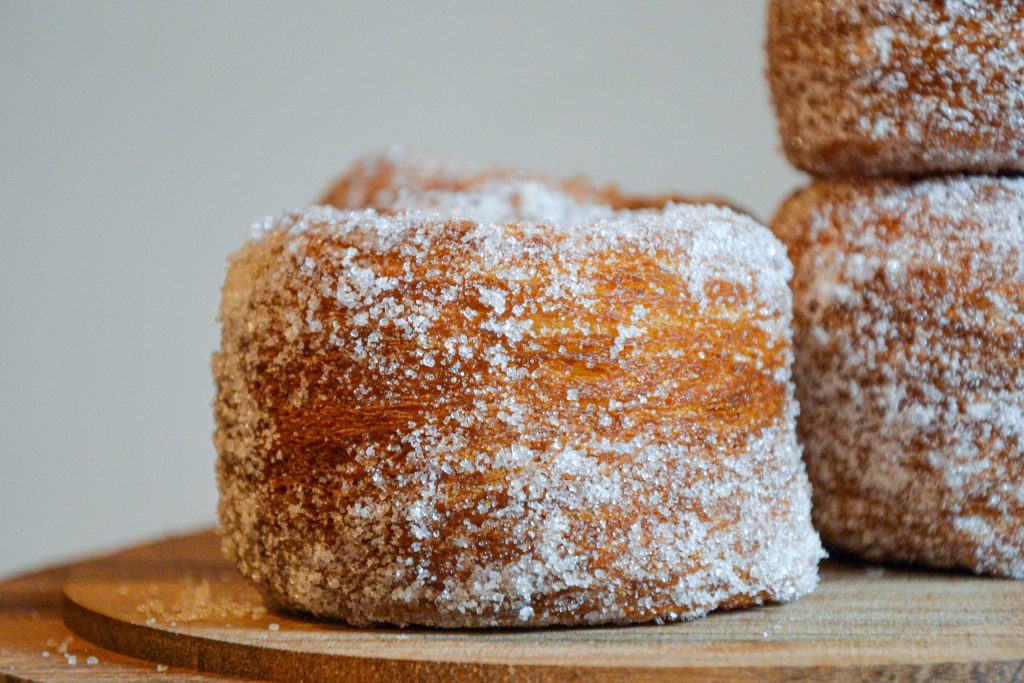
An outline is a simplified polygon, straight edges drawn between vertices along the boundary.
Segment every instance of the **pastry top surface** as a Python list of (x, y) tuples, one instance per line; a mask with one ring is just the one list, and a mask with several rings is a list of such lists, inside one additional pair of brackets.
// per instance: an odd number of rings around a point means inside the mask
[(455, 193), (479, 190), (484, 186), (496, 183), (534, 183), (567, 196), (578, 204), (607, 204), (608, 191), (599, 189), (582, 177), (563, 179), (528, 172), (521, 169), (498, 167), (479, 167), (461, 159), (438, 154), (424, 150), (395, 145), (376, 153), (367, 154), (359, 159), (322, 194), (317, 203), (344, 209), (362, 209), (371, 208), (387, 211), (400, 207), (414, 206), (419, 196), (436, 192)]
[[(675, 275), (690, 281), (689, 291), (698, 302), (707, 283), (717, 280), (743, 286), (753, 295), (773, 302), (773, 310), (782, 310), (786, 283), (792, 272), (783, 247), (771, 232), (752, 219), (731, 209), (707, 205), (670, 205), (663, 210), (616, 211), (604, 206), (582, 205), (561, 192), (530, 181), (488, 182), (475, 191), (427, 191), (408, 201), (398, 200), (392, 212), (344, 211), (321, 205), (268, 218), (253, 225), (252, 247), (265, 239), (289, 241), (289, 250), (296, 255), (304, 245), (356, 250), (353, 255), (421, 262), (429, 254), (442, 255), (445, 251), (480, 260), (480, 268), (490, 269), (499, 281), (511, 282), (528, 277), (510, 267), (525, 260), (564, 268), (572, 263), (592, 274), (602, 269), (601, 256), (614, 263), (617, 249), (654, 256)], [(347, 264), (334, 272), (337, 277), (359, 277)]]
[[(895, 272), (908, 265), (921, 264), (957, 270), (966, 281), (952, 284), (965, 287), (994, 279), (1019, 284), (1024, 276), (1024, 177), (948, 176), (917, 181), (872, 179), (856, 180), (818, 180), (789, 197), (772, 222), (773, 230), (783, 239), (798, 270), (805, 249), (812, 244), (835, 243), (855, 261), (883, 265)], [(885, 265), (877, 260), (881, 255), (890, 260)]]
[[(463, 160), (421, 150), (396, 145), (360, 158), (322, 194), (316, 203), (344, 209), (372, 208), (385, 212), (436, 205), (439, 195), (475, 194), (477, 203), (517, 186), (523, 192), (530, 192), (530, 187), (539, 188), (535, 193), (539, 199), (545, 191), (572, 202), (578, 207), (601, 207), (612, 210), (634, 210), (662, 208), (672, 203), (711, 204), (745, 212), (729, 201), (717, 196), (673, 193), (641, 195), (627, 193), (611, 183), (600, 188), (584, 177), (559, 178), (515, 168), (493, 167), (477, 167)], [(498, 220), (546, 220), (557, 223), (564, 216), (560, 207), (550, 206), (556, 213), (543, 215), (544, 205), (534, 204), (534, 214), (509, 214)], [(477, 217), (486, 221), (488, 214)]]

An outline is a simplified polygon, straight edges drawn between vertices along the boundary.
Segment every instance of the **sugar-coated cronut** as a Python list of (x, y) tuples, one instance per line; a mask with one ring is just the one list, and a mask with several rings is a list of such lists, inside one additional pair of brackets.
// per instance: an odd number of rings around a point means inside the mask
[(772, 226), (787, 245), (794, 264), (795, 377), (801, 409), (799, 429), (814, 490), (814, 520), (826, 543), (872, 558), (970, 569), (976, 572), (1024, 578), (1024, 180), (1016, 178), (952, 177), (916, 182), (876, 181), (816, 181), (784, 203)]
[(1024, 172), (1024, 3), (1014, 0), (771, 0), (769, 12), (768, 54), (770, 83), (785, 152), (793, 164), (815, 175), (917, 175), (947, 172)]
[[(525, 171), (521, 169), (496, 167), (480, 168), (458, 159), (400, 146), (392, 146), (380, 152), (366, 155), (358, 160), (322, 194), (317, 203), (343, 209), (359, 209), (372, 208), (385, 211), (424, 205), (424, 196), (472, 191), (482, 195), (495, 186), (530, 186), (539, 187), (576, 204), (605, 206), (614, 209), (637, 209), (660, 208), (672, 203), (710, 204), (741, 210), (729, 201), (714, 196), (667, 193), (652, 195), (636, 195), (624, 193), (615, 184), (598, 187), (582, 176), (565, 179)], [(517, 219), (527, 217), (512, 215)]]
[(493, 201), (469, 193), (436, 193), (430, 210), (346, 211), (319, 206), (269, 219), (231, 260), (221, 304), (222, 344), (214, 358), (220, 514), (225, 548), (244, 575), (281, 606), (356, 624), (386, 623), (460, 627), (619, 623), (687, 619), (718, 608), (791, 600), (814, 589), (821, 546), (810, 521), (810, 492), (795, 436), (791, 368), (789, 266), (782, 247), (768, 231), (743, 214), (711, 206), (674, 206), (662, 211), (620, 212), (570, 203), (557, 211), (564, 223), (466, 219), (467, 207), (505, 205), (519, 216), (568, 200), (529, 182)]

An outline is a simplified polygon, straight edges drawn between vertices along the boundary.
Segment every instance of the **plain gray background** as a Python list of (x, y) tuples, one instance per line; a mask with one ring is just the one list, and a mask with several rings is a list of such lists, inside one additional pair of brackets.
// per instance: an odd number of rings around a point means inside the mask
[(448, 152), (482, 163), (502, 163), (558, 173), (583, 173), (636, 190), (710, 191), (725, 194), (765, 219), (800, 178), (782, 159), (763, 77), (764, 3), (759, 1), (591, 2), (456, 3), (170, 4), (0, 3), (0, 286), (0, 573), (213, 522), (215, 505), (208, 359), (217, 342), (216, 310), (226, 255), (242, 243), (254, 218), (307, 203), (358, 154), (397, 142)]

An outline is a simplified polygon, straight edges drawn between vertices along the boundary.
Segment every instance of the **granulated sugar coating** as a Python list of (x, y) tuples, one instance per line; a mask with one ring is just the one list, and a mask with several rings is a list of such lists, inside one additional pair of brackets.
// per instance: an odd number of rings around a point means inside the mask
[[(506, 181), (465, 193), (435, 192), (426, 211), (397, 209), (391, 214), (316, 207), (267, 220), (231, 262), (221, 301), (222, 345), (214, 359), (220, 511), (225, 549), (244, 575), (282, 606), (359, 625), (382, 623), (459, 627), (621, 623), (692, 618), (716, 609), (795, 599), (815, 587), (821, 547), (810, 522), (809, 489), (795, 436), (790, 362), (791, 269), (783, 248), (765, 229), (740, 213), (709, 206), (672, 206), (662, 211), (623, 212), (577, 205), (565, 194), (533, 181)], [(561, 222), (528, 222), (546, 212)]]
[(871, 558), (968, 568), (977, 572), (1024, 578), (1024, 180), (1015, 178), (953, 177), (916, 182), (816, 182), (787, 201), (774, 221), (774, 229), (788, 246), (795, 266), (796, 381), (802, 412), (799, 425), (814, 490), (814, 518), (826, 542)]
[(396, 145), (377, 153), (369, 154), (357, 160), (320, 198), (319, 203), (343, 209), (364, 209), (391, 210), (397, 205), (416, 205), (416, 199), (424, 193), (439, 192), (454, 193), (478, 190), (484, 185), (500, 182), (508, 183), (531, 182), (571, 197), (574, 202), (589, 204), (610, 204), (608, 192), (619, 196), (615, 188), (599, 189), (584, 178), (561, 179), (512, 168), (479, 168), (465, 161), (421, 150), (411, 149)]
[[(480, 168), (461, 160), (424, 151), (392, 146), (380, 152), (369, 154), (357, 160), (320, 198), (317, 203), (343, 209), (361, 209), (372, 208), (386, 212), (404, 208), (439, 207), (438, 194), (449, 196), (469, 192), (476, 193), (478, 203), (489, 204), (495, 191), (507, 193), (511, 188), (540, 188), (551, 194), (546, 206), (556, 213), (530, 216), (517, 211), (505, 215), (504, 220), (544, 220), (554, 223), (568, 205), (596, 205), (618, 210), (662, 208), (670, 203), (710, 204), (735, 208), (730, 202), (715, 196), (692, 196), (670, 193), (647, 195), (626, 194), (614, 185), (596, 186), (583, 175), (567, 179), (511, 168), (494, 167)], [(543, 197), (543, 193), (533, 192), (535, 199)], [(536, 209), (546, 208), (535, 204)]]
[(816, 175), (891, 175), (948, 172), (1024, 172), (1024, 4), (1016, 0), (824, 0), (818, 1), (772, 0), (769, 12), (769, 76), (784, 147), (791, 163)]

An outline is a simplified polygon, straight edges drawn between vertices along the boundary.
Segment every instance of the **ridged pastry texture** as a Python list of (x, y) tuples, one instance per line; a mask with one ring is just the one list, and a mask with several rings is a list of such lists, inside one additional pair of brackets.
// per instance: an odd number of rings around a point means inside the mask
[(768, 39), (769, 79), (785, 152), (794, 165), (817, 176), (852, 175), (919, 175), (949, 172), (1024, 172), (1024, 3), (1014, 0), (831, 0), (771, 0)]
[(981, 573), (1024, 578), (1024, 180), (1017, 178), (953, 177), (915, 182), (879, 181), (816, 181), (785, 202), (772, 224), (794, 260), (795, 378), (802, 411), (798, 426), (814, 491), (814, 520), (826, 543), (874, 559), (966, 568)]
[[(815, 587), (821, 546), (810, 522), (809, 488), (796, 440), (791, 378), (789, 263), (781, 245), (758, 223), (731, 210), (707, 206), (671, 206), (662, 211), (617, 212), (607, 207), (577, 206), (564, 194), (527, 181), (511, 188), (434, 195), (431, 210), (343, 211), (325, 206), (284, 214), (257, 226), (254, 236), (231, 260), (221, 304), (222, 344), (214, 359), (221, 524), (226, 551), (245, 575), (282, 606), (355, 624), (389, 623), (453, 627), (571, 625), (675, 620), (700, 616), (713, 609), (795, 599)], [(561, 222), (516, 219), (553, 210)], [(474, 221), (464, 217), (475, 207), (491, 207)]]

